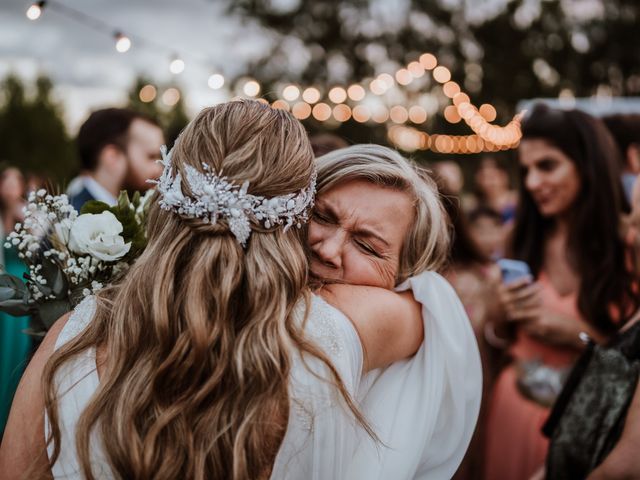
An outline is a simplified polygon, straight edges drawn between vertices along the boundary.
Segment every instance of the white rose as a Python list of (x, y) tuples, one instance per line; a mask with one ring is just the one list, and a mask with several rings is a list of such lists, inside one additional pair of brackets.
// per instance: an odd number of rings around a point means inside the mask
[(120, 234), (124, 229), (113, 213), (106, 211), (100, 214), (84, 214), (77, 217), (72, 225), (69, 236), (69, 247), (71, 251), (81, 254), (88, 254), (98, 259), (105, 261), (115, 261), (126, 255), (130, 251), (131, 243), (124, 243), (124, 239)]

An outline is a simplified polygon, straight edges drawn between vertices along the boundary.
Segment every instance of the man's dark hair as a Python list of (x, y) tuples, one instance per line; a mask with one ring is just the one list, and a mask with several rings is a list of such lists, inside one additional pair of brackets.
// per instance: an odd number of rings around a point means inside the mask
[(76, 139), (76, 144), (81, 166), (84, 170), (95, 171), (98, 166), (98, 159), (103, 149), (109, 145), (113, 145), (125, 151), (127, 146), (129, 129), (134, 120), (139, 119), (157, 126), (157, 122), (150, 117), (128, 109), (114, 108), (95, 110), (81, 126)]
[(613, 136), (619, 148), (623, 159), (626, 163), (627, 150), (631, 144), (636, 144), (640, 146), (640, 114), (618, 114), (609, 116), (602, 119)]

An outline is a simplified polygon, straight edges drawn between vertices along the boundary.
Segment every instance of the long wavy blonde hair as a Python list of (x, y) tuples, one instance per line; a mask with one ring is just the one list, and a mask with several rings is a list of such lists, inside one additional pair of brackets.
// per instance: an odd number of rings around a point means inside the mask
[[(358, 420), (366, 426), (329, 359), (303, 336), (302, 326), (294, 315), (294, 306), (304, 297), (308, 302), (306, 261), (302, 229), (263, 228), (256, 223), (246, 249), (242, 248), (223, 222), (213, 225), (161, 210), (154, 200), (148, 224), (149, 246), (119, 283), (99, 293), (96, 315), (85, 332), (54, 353), (45, 370), (45, 406), (51, 422), (52, 466), (60, 452), (58, 398), (54, 374), (68, 360), (93, 346), (104, 353), (106, 360), (99, 387), (86, 409), (80, 414), (75, 439), (83, 476), (92, 480), (90, 438), (94, 430), (100, 435), (105, 454), (115, 476), (122, 478), (256, 479), (268, 476), (286, 428), (289, 411), (288, 384), (292, 349), (297, 348), (318, 357), (327, 365), (340, 392)], [(290, 114), (253, 101), (237, 101), (205, 109), (185, 129), (172, 153), (173, 165), (182, 173), (186, 164), (200, 170), (204, 162), (237, 184), (250, 181), (249, 193), (270, 197), (298, 191), (308, 185), (315, 165), (305, 130)]]

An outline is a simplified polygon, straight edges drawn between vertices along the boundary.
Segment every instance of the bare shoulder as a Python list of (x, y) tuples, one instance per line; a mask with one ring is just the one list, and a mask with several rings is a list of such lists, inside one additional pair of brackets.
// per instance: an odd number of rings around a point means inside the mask
[(5, 430), (0, 449), (0, 470), (6, 479), (22, 478), (25, 472), (37, 465), (48, 466), (44, 430), (44, 404), (42, 386), (42, 377), (44, 369), (54, 350), (55, 344), (62, 329), (68, 320), (70, 313), (62, 317), (52, 326), (27, 367), (16, 392)]
[(350, 319), (359, 335), (365, 354), (364, 371), (384, 366), (409, 357), (416, 353), (423, 341), (424, 333), (421, 304), (415, 300), (411, 292), (396, 293), (382, 288), (341, 284), (334, 284), (323, 287), (318, 293), (329, 303), (340, 310)]

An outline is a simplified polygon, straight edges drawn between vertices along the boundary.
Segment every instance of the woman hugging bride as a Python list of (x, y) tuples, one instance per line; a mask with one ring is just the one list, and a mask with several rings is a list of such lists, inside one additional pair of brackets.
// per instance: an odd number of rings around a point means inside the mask
[[(15, 398), (0, 451), (2, 478), (113, 478), (278, 479), (451, 478), (461, 460), (475, 426), (481, 391), (480, 363), (471, 327), (454, 292), (434, 270), (444, 261), (448, 247), (447, 223), (432, 181), (395, 152), (379, 146), (355, 146), (319, 158), (317, 210), (312, 214), (317, 170), (304, 127), (289, 114), (254, 101), (236, 101), (205, 109), (189, 124), (168, 156), (149, 215), (147, 249), (121, 280), (85, 301), (54, 325), (28, 367)], [(308, 231), (300, 227), (313, 215)]]

